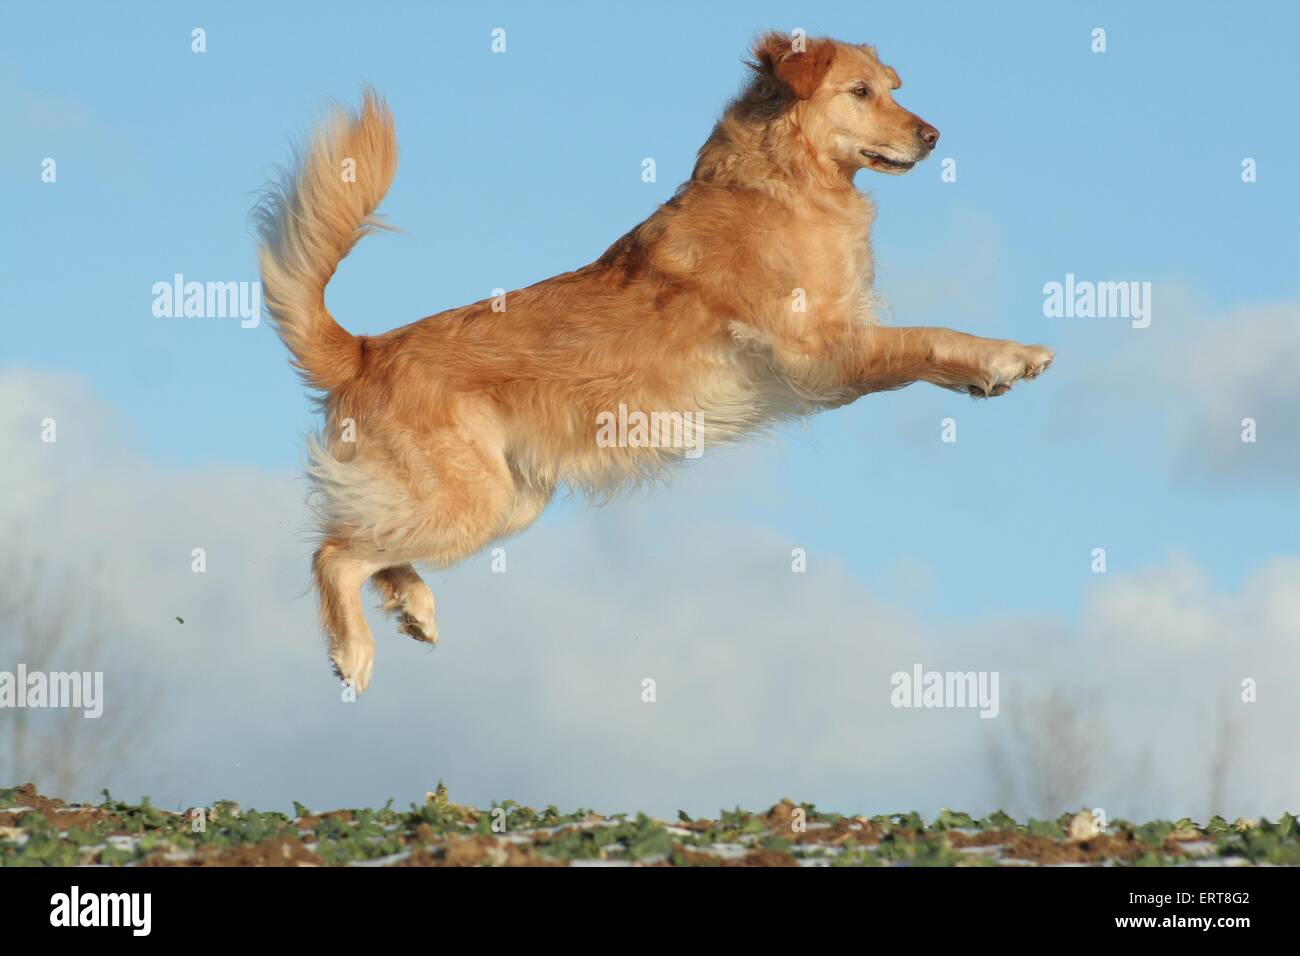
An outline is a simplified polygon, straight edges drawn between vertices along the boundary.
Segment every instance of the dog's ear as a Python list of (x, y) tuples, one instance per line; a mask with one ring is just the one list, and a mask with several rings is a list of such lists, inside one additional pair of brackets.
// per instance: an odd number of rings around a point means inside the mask
[(891, 67), (882, 65), (891, 85), (891, 89), (897, 90), (897, 89), (901, 88), (901, 80), (897, 72)]
[(772, 76), (787, 87), (800, 99), (809, 99), (820, 85), (830, 67), (834, 57), (834, 43), (828, 40), (799, 37), (798, 42), (778, 32), (770, 32), (759, 38), (753, 49), (755, 61), (752, 65), (758, 70)]

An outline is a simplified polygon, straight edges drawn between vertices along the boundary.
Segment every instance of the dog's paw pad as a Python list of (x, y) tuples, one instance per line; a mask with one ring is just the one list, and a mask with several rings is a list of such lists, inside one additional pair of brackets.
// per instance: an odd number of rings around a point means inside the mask
[(1051, 364), (1054, 354), (1051, 350), (1040, 346), (1026, 346), (1015, 343), (1008, 343), (992, 355), (986, 366), (987, 380), (971, 385), (968, 391), (977, 397), (995, 397), (1009, 392), (1014, 382), (1036, 378)]
[(435, 623), (431, 620), (422, 620), (404, 611), (397, 617), (397, 624), (399, 631), (418, 641), (432, 645), (436, 645), (438, 640), (438, 631)]

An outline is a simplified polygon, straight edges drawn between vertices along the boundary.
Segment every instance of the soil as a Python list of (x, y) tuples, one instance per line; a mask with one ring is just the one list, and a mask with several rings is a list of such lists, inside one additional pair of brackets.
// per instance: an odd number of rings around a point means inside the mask
[[(276, 813), (238, 812), (232, 803), (210, 807), (202, 837), (192, 833), (192, 815), (113, 803), (102, 806), (74, 805), (43, 796), (30, 784), (4, 792), (5, 809), (0, 809), (0, 864), (68, 865), (75, 862), (120, 865), (216, 867), (358, 865), (414, 867), (555, 866), (589, 862), (645, 866), (784, 867), (807, 865), (1126, 865), (1141, 861), (1172, 865), (1198, 860), (1300, 865), (1300, 835), (1290, 814), (1278, 822), (1217, 820), (1207, 829), (1189, 823), (1143, 826), (1124, 823), (1083, 839), (1069, 837), (1071, 816), (1019, 826), (1004, 816), (980, 821), (948, 812), (932, 825), (918, 824), (917, 816), (844, 817), (783, 800), (761, 813), (729, 812), (716, 819), (688, 819), (666, 823), (636, 815), (562, 814), (550, 807), (544, 814), (518, 805), (508, 811), (508, 833), (488, 833), (487, 820), (497, 821), (502, 809), (483, 810), (451, 803), (442, 787), (408, 810), (333, 810), (291, 817)], [(1162, 834), (1158, 847), (1145, 842), (1138, 834)], [(33, 827), (34, 817), (40, 817), (50, 825)]]

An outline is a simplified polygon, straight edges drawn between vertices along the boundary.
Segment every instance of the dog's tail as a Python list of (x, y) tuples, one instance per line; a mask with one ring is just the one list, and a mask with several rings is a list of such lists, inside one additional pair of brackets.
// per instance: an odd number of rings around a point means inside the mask
[(309, 385), (326, 391), (352, 380), (361, 368), (362, 344), (338, 324), (324, 306), (324, 289), (341, 261), (361, 238), (384, 225), (374, 213), (394, 178), (397, 162), (397, 147), (392, 118), (385, 101), (367, 87), (358, 114), (339, 109), (317, 129), (304, 150), (278, 182), (267, 188), (253, 215), (261, 241), (259, 256), (263, 295), (270, 318), (294, 358), (293, 362)]

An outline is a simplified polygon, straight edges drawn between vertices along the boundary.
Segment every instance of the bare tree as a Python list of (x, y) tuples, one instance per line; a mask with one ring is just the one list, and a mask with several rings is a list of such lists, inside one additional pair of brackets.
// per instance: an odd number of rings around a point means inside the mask
[(1076, 697), (1057, 687), (1042, 697), (1026, 697), (1019, 707), (1009, 708), (1010, 740), (1005, 742), (994, 739), (989, 743), (988, 764), (998, 804), (1014, 813), (1053, 817), (1069, 809), (1085, 806), (1095, 781), (1105, 743), (1105, 729), (1090, 718)]
[(1231, 717), (1228, 701), (1222, 696), (1217, 700), (1214, 744), (1210, 757), (1208, 772), (1209, 784), (1207, 820), (1216, 814), (1224, 815), (1227, 782), (1229, 778), (1234, 748), (1237, 736), (1237, 728)]
[[(0, 670), (15, 675), (20, 664), (30, 673), (101, 671), (106, 642), (121, 633), (112, 625), (115, 618), (95, 570), (87, 572), (66, 567), (52, 567), (42, 558), (21, 562), (14, 555), (0, 560)], [(31, 782), (50, 796), (90, 795), (105, 785), (110, 771), (119, 770), (139, 747), (147, 726), (147, 705), (126, 696), (116, 699), (99, 719), (87, 719), (82, 709), (0, 707), (0, 787)], [(13, 533), (6, 538), (11, 544), (21, 536)]]

